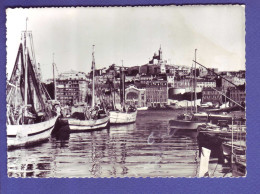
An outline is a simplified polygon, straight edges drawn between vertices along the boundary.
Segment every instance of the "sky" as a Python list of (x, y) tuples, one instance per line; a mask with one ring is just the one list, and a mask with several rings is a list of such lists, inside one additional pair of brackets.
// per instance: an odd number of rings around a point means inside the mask
[(21, 31), (24, 31), (26, 27), (26, 18), (28, 18), (27, 24), (27, 28), (33, 35), (34, 49), (37, 63), (40, 63), (42, 72), (43, 79), (52, 78), (52, 67), (53, 55), (59, 73), (72, 70), (87, 72), (91, 71), (92, 53), (92, 45), (95, 45), (95, 60), (97, 68), (109, 67), (112, 64), (121, 65), (121, 61), (124, 60), (124, 66), (128, 67), (147, 64), (149, 60), (153, 55), (161, 46), (163, 53), (163, 58), (176, 65), (180, 65), (191, 66), (194, 58), (194, 50), (197, 49), (197, 61), (207, 67), (212, 68), (217, 68), (221, 71), (230, 71), (245, 70), (245, 7), (238, 5), (207, 5), (202, 6), (153, 6), (141, 7), (98, 7), (76, 8), (35, 8), (23, 9), (19, 8), (6, 10), (7, 18), (7, 72), (9, 77), (13, 68), (19, 45), (21, 41)]

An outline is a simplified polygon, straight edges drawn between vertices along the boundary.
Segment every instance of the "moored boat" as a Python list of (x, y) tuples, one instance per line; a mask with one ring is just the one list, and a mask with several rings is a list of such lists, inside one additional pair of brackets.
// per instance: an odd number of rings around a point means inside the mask
[[(137, 110), (134, 106), (130, 105), (126, 111), (125, 98), (125, 76), (124, 74), (123, 63), (121, 69), (120, 67), (121, 72), (120, 79), (121, 87), (120, 94), (121, 106), (121, 110), (116, 110), (115, 106), (109, 113), (110, 115), (110, 123), (113, 124), (127, 124), (136, 122)], [(116, 102), (113, 102), (113, 106), (115, 103)]]
[(205, 124), (208, 120), (208, 115), (204, 113), (197, 113), (192, 115), (186, 114), (179, 115), (176, 119), (173, 119), (169, 120), (169, 128), (181, 129), (188, 130), (193, 130), (193, 131), (198, 129), (201, 125)]
[[(34, 48), (32, 44), (32, 34), (26, 30), (23, 33), (23, 43), (20, 44), (14, 67), (10, 79), (7, 84), (7, 144), (8, 148), (22, 147), (48, 140), (53, 129), (58, 116), (55, 104), (49, 102), (47, 91), (41, 83), (41, 78), (39, 69), (36, 65), (34, 51), (29, 49)], [(27, 47), (27, 37), (30, 37), (30, 47)]]
[(236, 155), (235, 153), (234, 157), (234, 161), (231, 165), (232, 171), (232, 175), (233, 177), (237, 177), (246, 176), (246, 155)]
[[(228, 156), (232, 154), (232, 149), (233, 149), (233, 153), (239, 155), (245, 155), (246, 149), (246, 142), (241, 140), (240, 141), (236, 141), (232, 142), (231, 141), (225, 142), (222, 143), (223, 154), (226, 156)], [(233, 145), (233, 148), (232, 147)]]
[(148, 110), (148, 107), (138, 107), (137, 110)]
[(55, 116), (49, 120), (42, 122), (33, 124), (19, 125), (7, 125), (7, 142), (8, 148), (20, 147), (27, 146), (41, 142), (48, 139), (50, 136), (53, 129), (58, 116), (57, 114), (56, 116)]
[(83, 106), (82, 110), (74, 116), (73, 115), (69, 118), (66, 118), (70, 131), (71, 132), (75, 132), (88, 131), (106, 128), (108, 126), (109, 122), (109, 116), (104, 107), (103, 105), (101, 108), (101, 105), (97, 106), (95, 102), (95, 74), (95, 65), (94, 50), (94, 46), (93, 44), (92, 63), (92, 91), (92, 101), (90, 110), (87, 106)]
[(68, 122), (69, 127), (71, 132), (89, 131), (98, 129), (102, 129), (107, 127), (109, 122), (109, 117), (107, 116), (103, 117), (105, 118), (95, 119), (84, 120), (74, 119), (69, 119)]
[(136, 120), (137, 112), (136, 110), (132, 112), (128, 112), (114, 111), (110, 111), (110, 123), (113, 124), (123, 124), (134, 123)]

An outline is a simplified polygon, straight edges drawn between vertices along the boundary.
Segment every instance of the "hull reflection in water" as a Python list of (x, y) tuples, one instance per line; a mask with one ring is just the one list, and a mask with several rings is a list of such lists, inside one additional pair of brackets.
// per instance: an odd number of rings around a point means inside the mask
[[(8, 151), (8, 176), (11, 177), (159, 177), (194, 177), (198, 174), (199, 158), (199, 149), (196, 137), (174, 132), (167, 129), (168, 120), (174, 118), (178, 112), (169, 110), (155, 111), (149, 110), (138, 112), (136, 123), (125, 125), (121, 125), (111, 126), (110, 129), (105, 129), (97, 131), (77, 133), (72, 133), (65, 135), (61, 131), (53, 136), (50, 141), (35, 147)], [(219, 164), (215, 171), (214, 176), (223, 176), (222, 168)], [(209, 167), (213, 172), (217, 163), (210, 163)]]

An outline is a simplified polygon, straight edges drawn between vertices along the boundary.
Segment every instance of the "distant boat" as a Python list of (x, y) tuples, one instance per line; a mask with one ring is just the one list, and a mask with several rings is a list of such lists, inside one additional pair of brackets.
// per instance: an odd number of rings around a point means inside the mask
[(23, 34), (24, 36), (23, 40), (24, 42), (20, 44), (16, 60), (10, 79), (7, 84), (7, 144), (8, 148), (21, 147), (26, 146), (48, 140), (53, 129), (58, 116), (53, 107), (48, 102), (46, 90), (41, 82), (40, 73), (36, 65), (34, 51), (28, 48), (33, 48), (33, 44), (27, 47), (27, 42), (26, 38), (30, 36), (30, 43), (32, 43), (32, 34), (26, 30)]
[[(127, 124), (136, 122), (137, 110), (134, 106), (130, 106), (127, 108), (126, 109), (125, 100), (125, 79), (123, 67), (121, 67), (121, 90), (120, 94), (121, 92), (120, 98), (121, 96), (121, 102), (122, 106), (121, 110), (116, 110), (115, 107), (109, 112), (110, 116), (110, 123), (113, 124)], [(112, 103), (115, 104), (115, 102)]]
[(138, 107), (137, 110), (148, 110), (148, 107)]
[(75, 115), (75, 117), (74, 118), (72, 114), (72, 118), (67, 119), (68, 124), (71, 132), (77, 132), (94, 130), (98, 129), (102, 129), (107, 127), (109, 123), (109, 117), (104, 107), (98, 107), (95, 103), (95, 65), (94, 50), (94, 46), (93, 44), (92, 63), (92, 70), (93, 75), (92, 84), (92, 104), (90, 109), (87, 108), (89, 107), (85, 107), (84, 111)]
[(191, 115), (187, 114), (183, 114), (178, 116), (177, 119), (173, 119), (169, 120), (169, 128), (173, 129), (177, 129), (188, 130), (196, 131), (199, 127), (200, 126), (204, 124), (208, 121), (208, 115), (205, 113), (198, 113)]
[[(208, 120), (208, 114), (204, 113), (197, 113), (197, 104), (196, 106), (197, 97), (196, 86), (197, 88), (196, 81), (196, 74), (195, 72), (194, 79), (194, 105), (195, 113), (193, 114), (191, 109), (191, 113), (188, 114), (188, 101), (186, 101), (186, 114), (178, 115), (176, 119), (173, 119), (169, 120), (168, 126), (169, 128), (185, 130), (190, 131), (195, 131), (199, 129), (199, 126), (205, 124)], [(195, 68), (194, 68), (196, 71), (196, 53), (197, 49), (195, 49)], [(191, 100), (192, 102), (192, 99)]]

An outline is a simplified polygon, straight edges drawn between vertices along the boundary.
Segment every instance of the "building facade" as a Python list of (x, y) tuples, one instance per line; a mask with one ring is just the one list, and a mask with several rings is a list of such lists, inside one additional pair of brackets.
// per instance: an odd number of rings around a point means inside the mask
[(127, 105), (135, 104), (136, 107), (145, 107), (147, 106), (146, 93), (146, 89), (140, 89), (133, 85), (130, 85), (127, 89), (126, 87), (125, 94), (125, 101)]
[(193, 80), (189, 78), (185, 78), (181, 79), (175, 78), (174, 83), (174, 89), (184, 89), (186, 93), (187, 92), (193, 91), (193, 86), (192, 82)]
[[(223, 103), (222, 98), (221, 89), (219, 88), (214, 88), (214, 89), (210, 87), (206, 87), (202, 89), (202, 103), (205, 103), (210, 102), (215, 105), (221, 105)], [(216, 91), (217, 90), (219, 91)]]
[(57, 99), (61, 104), (62, 105), (73, 105), (78, 103), (82, 103), (86, 102), (87, 99), (86, 99), (88, 91), (88, 81), (86, 77), (86, 74), (83, 72), (69, 71), (71, 72), (66, 72), (59, 75), (59, 76), (56, 80), (56, 93)]
[[(229, 88), (230, 94), (230, 98), (239, 104), (243, 106), (245, 105), (245, 102), (246, 94), (244, 89), (240, 89), (233, 87), (231, 88)], [(235, 106), (237, 104), (235, 103), (231, 101), (230, 100), (230, 104), (231, 106)]]
[(241, 78), (232, 76), (225, 76), (225, 79), (222, 79), (222, 86), (224, 90), (226, 90), (231, 87), (235, 87), (234, 86), (233, 84), (237, 85), (235, 86), (244, 85), (246, 81), (245, 82), (245, 78)]
[(167, 81), (169, 85), (169, 87), (174, 87), (174, 84), (175, 78), (173, 74), (168, 73), (167, 76)]
[(146, 83), (146, 90), (147, 106), (150, 107), (164, 107), (166, 104), (167, 106), (168, 98), (168, 87), (167, 80), (153, 80)]
[(205, 87), (211, 87), (215, 88), (216, 86), (216, 81), (215, 80), (207, 79), (197, 79), (196, 82), (197, 84), (197, 88), (203, 89)]

